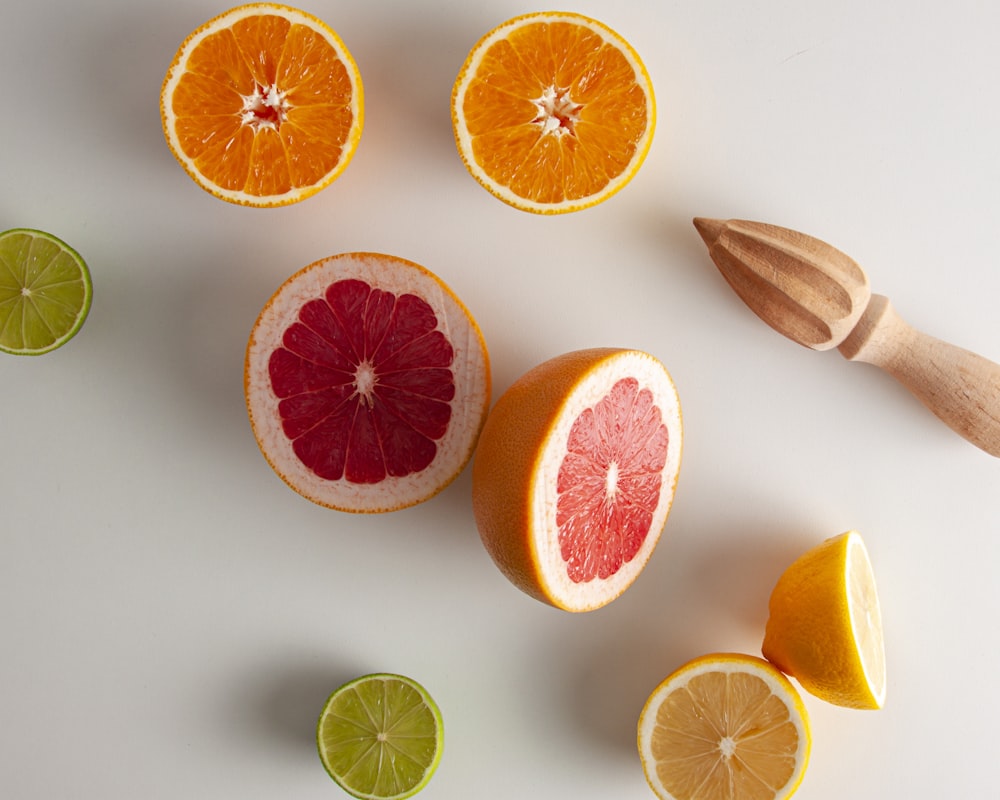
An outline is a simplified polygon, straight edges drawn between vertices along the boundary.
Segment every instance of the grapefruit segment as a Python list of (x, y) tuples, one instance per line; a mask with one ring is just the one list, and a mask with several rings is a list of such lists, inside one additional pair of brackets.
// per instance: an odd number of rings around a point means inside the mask
[(641, 351), (612, 348), (597, 348), (567, 353), (539, 365), (514, 382), (489, 413), (473, 463), (473, 511), (484, 546), (502, 572), (519, 588), (539, 600), (570, 611), (592, 610), (614, 600), (637, 578), (655, 548), (673, 499), (682, 451), (681, 406), (672, 380), (660, 361)]
[(488, 355), (479, 327), (457, 297), (435, 275), (410, 261), (374, 253), (350, 253), (318, 261), (291, 277), (267, 303), (253, 328), (246, 355), (245, 390), (252, 427), (267, 461), (292, 488), (319, 504), (350, 511), (386, 511), (425, 501), (453, 480), (471, 456), (488, 407), (490, 384)]

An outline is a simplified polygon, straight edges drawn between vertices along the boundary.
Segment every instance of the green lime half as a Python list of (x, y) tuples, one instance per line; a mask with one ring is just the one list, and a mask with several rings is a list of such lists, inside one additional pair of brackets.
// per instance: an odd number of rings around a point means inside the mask
[(0, 234), (0, 351), (20, 355), (39, 355), (56, 349), (73, 337), (83, 324), (90, 309), (92, 294), (91, 278), (86, 264), (76, 251), (51, 234), (31, 229), (13, 229)]
[(443, 724), (439, 708), (423, 687), (411, 679), (396, 674), (372, 674), (355, 679), (338, 688), (328, 699), (317, 723), (317, 741), (320, 758), (332, 778), (349, 794), (365, 800), (397, 800), (414, 795), (428, 783), (440, 760), (443, 749)]

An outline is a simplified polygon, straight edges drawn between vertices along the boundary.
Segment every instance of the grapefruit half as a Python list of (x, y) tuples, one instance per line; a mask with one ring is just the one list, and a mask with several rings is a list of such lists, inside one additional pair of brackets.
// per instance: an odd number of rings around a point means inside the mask
[(569, 352), (539, 365), (522, 376), (500, 397), (484, 425), (473, 463), (473, 511), (483, 544), (499, 568), (516, 586), (537, 599), (568, 611), (587, 611), (606, 605), (624, 592), (638, 576), (652, 554), (671, 507), (680, 466), (682, 446), (681, 408), (674, 384), (665, 367), (653, 356), (633, 349), (599, 348)]
[(267, 302), (252, 329), (246, 353), (244, 383), (251, 426), (265, 459), (290, 487), (317, 504), (350, 512), (383, 512), (414, 505), (436, 495), (458, 475), (470, 459), (489, 407), (490, 373), (486, 344), (477, 323), (455, 294), (432, 272), (406, 259), (375, 253), (346, 253), (315, 262), (290, 277)]

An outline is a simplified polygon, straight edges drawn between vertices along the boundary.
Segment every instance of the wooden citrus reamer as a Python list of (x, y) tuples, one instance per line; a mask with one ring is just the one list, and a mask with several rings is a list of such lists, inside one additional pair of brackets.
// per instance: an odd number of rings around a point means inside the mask
[(951, 428), (992, 456), (1000, 456), (1000, 366), (980, 356), (917, 331), (898, 316), (887, 298), (871, 292), (867, 276), (856, 261), (824, 242), (793, 230), (759, 222), (697, 218), (693, 222), (709, 249), (709, 254), (729, 284), (762, 320), (793, 341), (817, 351), (836, 347), (846, 359), (872, 364), (890, 373)]

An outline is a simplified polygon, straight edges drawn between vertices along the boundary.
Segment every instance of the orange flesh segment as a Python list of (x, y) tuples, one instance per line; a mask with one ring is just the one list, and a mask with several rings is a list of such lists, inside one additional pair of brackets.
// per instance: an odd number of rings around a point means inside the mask
[[(657, 714), (657, 723), (651, 743), (658, 776), (667, 790), (678, 799), (715, 798), (747, 800), (771, 800), (795, 772), (799, 735), (784, 703), (772, 694), (766, 683), (756, 676), (743, 673), (728, 674), (716, 672), (696, 676), (665, 699)], [(726, 697), (721, 706), (716, 697)]]
[[(518, 195), (542, 203), (554, 203), (594, 195), (627, 168), (648, 125), (646, 94), (636, 82), (635, 70), (622, 53), (590, 29), (567, 22), (527, 24), (489, 47), (466, 94), (463, 108), (476, 161), (489, 176)], [(541, 111), (536, 101), (550, 89), (563, 90), (574, 107), (579, 106), (570, 132), (560, 136), (547, 133), (537, 120)], [(555, 61), (553, 53), (566, 52), (563, 60)]]
[[(319, 33), (278, 16), (268, 15), (242, 19), (229, 28), (207, 36), (193, 51), (174, 93), (172, 109), (176, 117), (176, 131), (182, 148), (205, 177), (222, 188), (258, 196), (276, 195), (317, 183), (339, 163), (353, 120), (350, 104), (353, 87), (347, 70), (334, 49)], [(279, 125), (255, 127), (243, 123), (244, 99), (275, 86), (287, 102), (287, 111)]]

